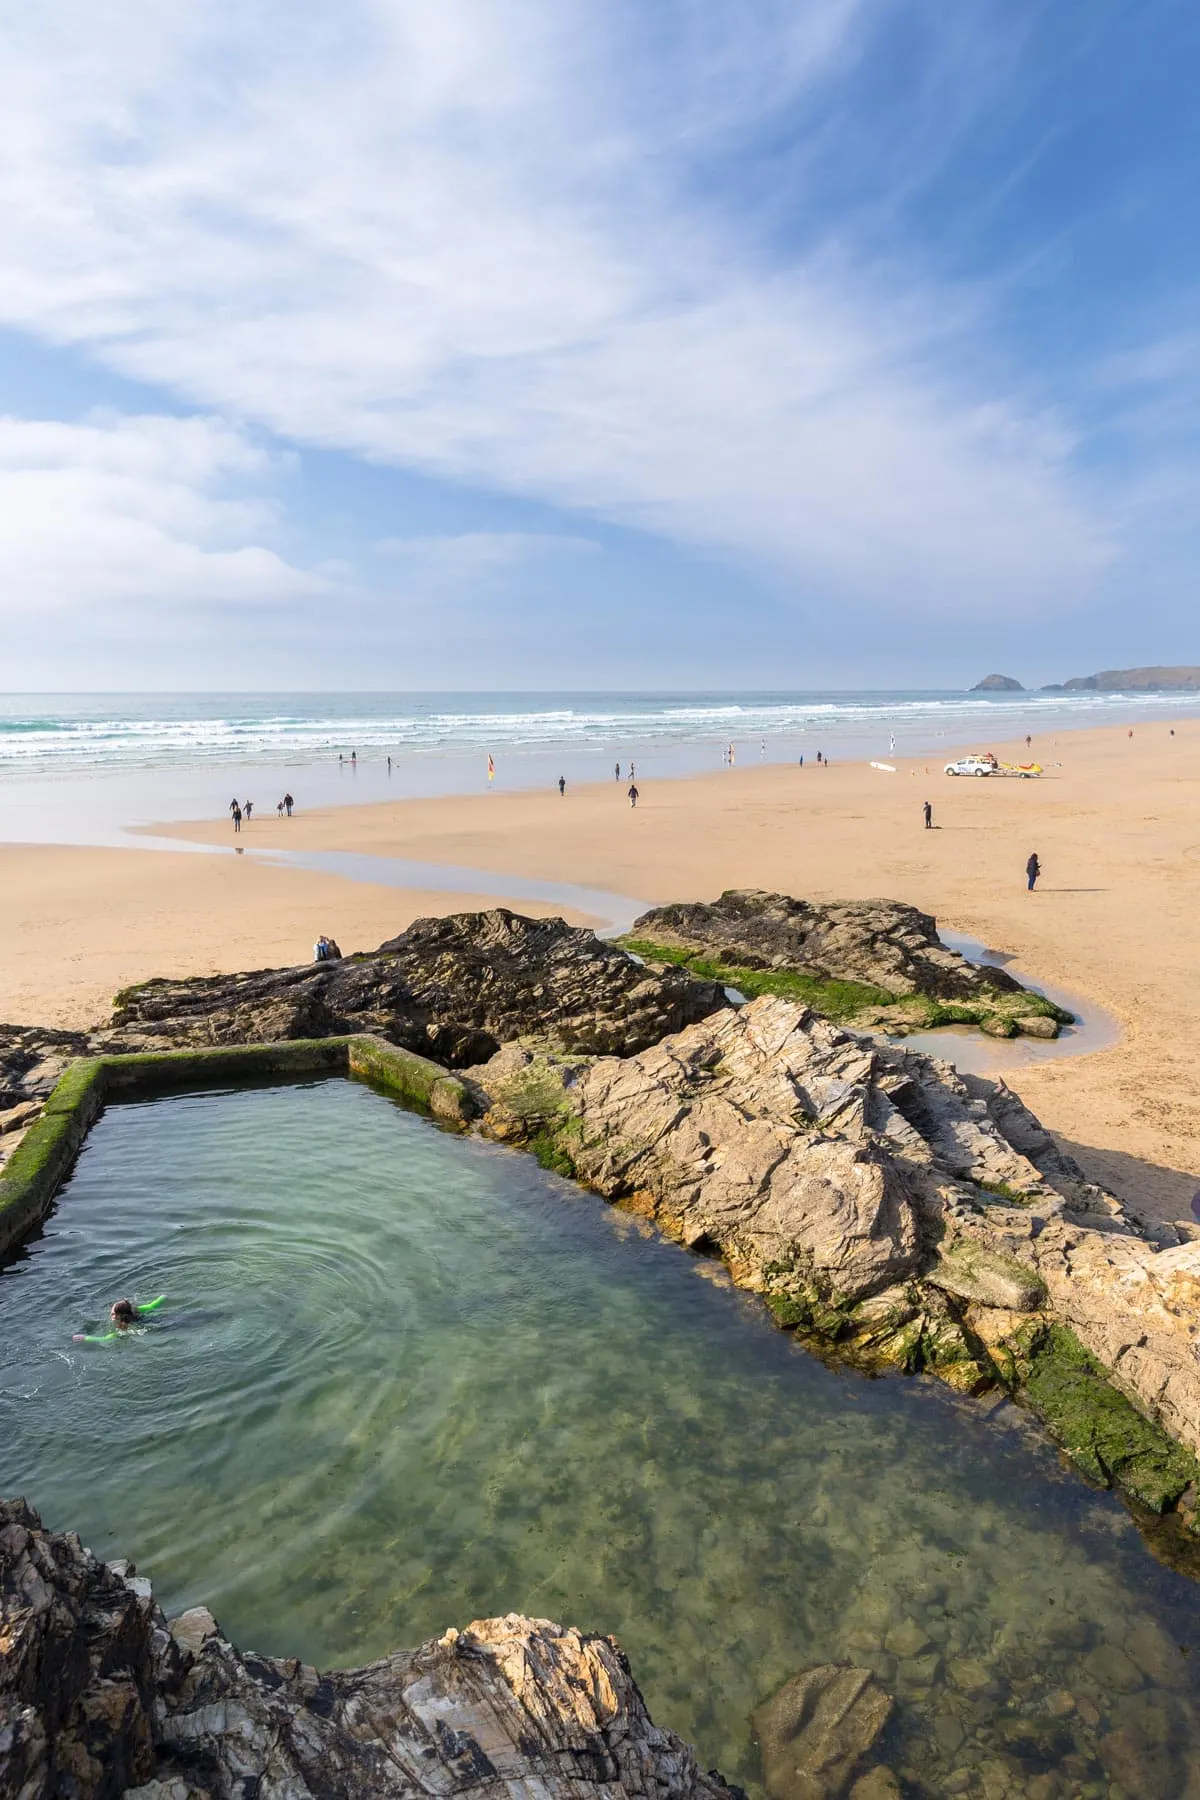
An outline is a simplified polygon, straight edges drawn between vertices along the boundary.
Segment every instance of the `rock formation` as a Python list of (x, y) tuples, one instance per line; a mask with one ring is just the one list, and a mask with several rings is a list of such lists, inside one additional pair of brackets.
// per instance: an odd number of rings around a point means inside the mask
[(1024, 692), (1022, 684), (1014, 678), (1002, 674), (991, 673), (973, 686), (969, 692)]
[(1193, 666), (1149, 666), (1122, 670), (1105, 670), (1089, 676), (1072, 678), (1059, 685), (1041, 691), (1192, 692), (1200, 689), (1200, 668)]
[(690, 1748), (650, 1719), (626, 1661), (614, 1641), (515, 1615), (485, 1620), (364, 1668), (323, 1674), (299, 1662), (242, 1654), (224, 1639), (211, 1615), (197, 1607), (168, 1625), (146, 1581), (127, 1563), (101, 1564), (73, 1536), (47, 1533), (33, 1510), (20, 1500), (0, 1503), (0, 1798), (13, 1800), (61, 1794), (84, 1800), (242, 1800), (259, 1793), (295, 1800), (440, 1795), (593, 1800), (730, 1800), (720, 1776), (702, 1773)]
[[(958, 1075), (946, 1064), (843, 1028), (796, 1001), (766, 995), (735, 1011), (719, 982), (670, 965), (649, 969), (589, 932), (497, 911), (421, 921), (373, 954), (326, 965), (182, 982), (151, 981), (120, 996), (111, 1029), (89, 1034), (0, 1027), (0, 1160), (36, 1114), (58, 1075), (75, 1056), (370, 1032), (469, 1072), (486, 1132), (532, 1148), (540, 1159), (654, 1220), (687, 1245), (724, 1256), (738, 1281), (763, 1293), (778, 1320), (820, 1348), (862, 1366), (930, 1370), (972, 1392), (999, 1382), (1028, 1396), (1081, 1467), (1159, 1510), (1178, 1501), (1190, 1513), (1200, 1436), (1200, 1374), (1194, 1344), (1200, 1289), (1200, 1233), (1191, 1221), (1155, 1225), (1087, 1180), (1004, 1084)], [(767, 981), (795, 969), (855, 975), (908, 998), (966, 992), (955, 1006), (1028, 1008), (1034, 1001), (1000, 969), (977, 969), (940, 944), (930, 916), (886, 901), (813, 906), (783, 896), (729, 893), (714, 905), (658, 908), (638, 923), (678, 946), (702, 945), (713, 963)]]
[[(1030, 1035), (1053, 1038), (1071, 1015), (1025, 988), (1001, 967), (974, 964), (940, 942), (935, 918), (912, 906), (890, 900), (814, 903), (767, 892), (729, 890), (715, 902), (673, 904), (643, 913), (624, 942), (656, 968), (659, 959), (682, 959), (699, 973), (724, 972), (731, 983), (755, 992), (772, 991), (806, 999), (819, 1011), (898, 1034), (945, 1023), (974, 1023), (996, 1036)], [(791, 976), (808, 985), (799, 995)]]
[(791, 970), (823, 980), (847, 980), (877, 987), (894, 996), (921, 994), (950, 999), (1022, 992), (1021, 985), (1000, 967), (974, 965), (939, 941), (936, 919), (911, 905), (884, 899), (820, 903), (754, 890), (728, 890), (714, 903), (679, 903), (653, 909), (637, 918), (629, 936), (695, 952), (717, 961), (749, 969)]
[[(467, 1077), (479, 1089), (486, 1133), (533, 1146), (544, 1161), (652, 1220), (690, 1248), (722, 1255), (739, 1284), (763, 1292), (779, 1321), (865, 1366), (932, 1370), (963, 1390), (980, 1391), (998, 1382), (1027, 1388), (1054, 1432), (1088, 1470), (1160, 1511), (1186, 1493), (1197, 1471), (1192, 1457), (1175, 1450), (1163, 1432), (1200, 1451), (1200, 1372), (1194, 1347), (1200, 1252), (1186, 1225), (1151, 1227), (1086, 1178), (1004, 1084), (960, 1076), (946, 1064), (839, 1028), (795, 1003), (766, 996), (737, 1011), (721, 1011), (629, 1059), (570, 1060), (511, 1045)], [(1107, 1387), (1095, 1358), (1123, 1392)]]
[(590, 931), (573, 928), (556, 919), (532, 920), (499, 908), (486, 912), (422, 919), (373, 953), (292, 969), (193, 980), (148, 982), (117, 997), (114, 1031), (178, 1045), (264, 1041), (366, 1031), (455, 1067), (488, 1055), (501, 1043), (531, 1032), (564, 1048), (601, 1053), (629, 1053), (727, 1002), (719, 986), (677, 970), (648, 973)]

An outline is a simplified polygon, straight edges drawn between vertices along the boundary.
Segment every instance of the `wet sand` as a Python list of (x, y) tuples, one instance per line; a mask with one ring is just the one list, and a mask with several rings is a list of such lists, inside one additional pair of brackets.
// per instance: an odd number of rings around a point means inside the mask
[[(940, 922), (1015, 956), (1014, 973), (1057, 982), (1117, 1015), (1124, 1035), (1115, 1049), (1011, 1071), (1007, 1080), (1097, 1175), (1169, 1217), (1186, 1216), (1200, 1167), (1200, 719), (1140, 726), (1061, 734), (1032, 747), (1047, 769), (1041, 781), (947, 779), (937, 759), (898, 760), (895, 775), (857, 764), (752, 766), (659, 783), (643, 773), (637, 811), (630, 809), (623, 782), (540, 792), (412, 800), (256, 817), (241, 839), (244, 849), (346, 852), (479, 869), (511, 877), (511, 903), (531, 912), (563, 911), (545, 899), (524, 905), (521, 880), (552, 880), (622, 893), (648, 902), (713, 897), (727, 886), (773, 888), (816, 899), (885, 895), (934, 911)], [(101, 1016), (105, 999), (120, 984), (150, 975), (247, 968), (307, 959), (316, 931), (329, 930), (346, 949), (370, 947), (420, 914), (498, 903), (466, 892), (405, 891), (227, 857), (20, 847), (0, 850), (0, 928), (21, 953), (0, 971), (0, 1016), (59, 1023)], [(228, 846), (232, 830), (224, 818), (208, 824), (154, 827), (157, 834)], [(1036, 849), (1045, 871), (1035, 895), (1025, 893), (1024, 863)], [(935, 830), (922, 829), (924, 799), (933, 802)]]

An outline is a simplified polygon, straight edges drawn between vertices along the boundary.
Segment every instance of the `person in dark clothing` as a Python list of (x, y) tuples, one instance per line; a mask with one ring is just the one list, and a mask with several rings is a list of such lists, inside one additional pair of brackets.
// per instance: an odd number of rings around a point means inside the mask
[(639, 791), (635, 784), (631, 783), (628, 792), (628, 797), (630, 801), (631, 807), (636, 808), (637, 803), (639, 796)]
[(621, 766), (619, 762), (615, 763), (614, 779), (619, 782), (621, 775)]
[(565, 796), (565, 777), (560, 776), (558, 780), (558, 786), (561, 798)]
[(932, 806), (930, 802), (926, 801), (923, 806), (924, 826), (926, 830), (932, 828)]
[(235, 801), (232, 807), (232, 817), (235, 834), (240, 833), (242, 821), (242, 811), (240, 805)]
[(1036, 853), (1031, 853), (1026, 865), (1027, 885), (1027, 891), (1033, 892), (1037, 880), (1042, 872), (1040, 862)]
[(283, 796), (283, 803), (288, 817), (292, 816), (294, 801), (289, 791)]
[(247, 821), (251, 820), (253, 804), (251, 800), (247, 799), (244, 804), (243, 808), (244, 816)]

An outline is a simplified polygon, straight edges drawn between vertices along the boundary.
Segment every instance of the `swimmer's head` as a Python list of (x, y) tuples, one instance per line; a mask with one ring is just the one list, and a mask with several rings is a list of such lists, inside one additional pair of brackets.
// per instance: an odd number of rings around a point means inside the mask
[(123, 1326), (133, 1323), (137, 1316), (136, 1309), (128, 1299), (120, 1299), (111, 1307), (110, 1316), (113, 1322), (119, 1326)]

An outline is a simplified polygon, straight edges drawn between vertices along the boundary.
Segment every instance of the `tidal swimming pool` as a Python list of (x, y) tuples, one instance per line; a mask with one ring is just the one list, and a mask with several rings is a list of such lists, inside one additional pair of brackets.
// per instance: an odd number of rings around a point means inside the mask
[[(1013, 1408), (996, 1417), (930, 1383), (840, 1375), (803, 1353), (708, 1265), (516, 1153), (446, 1133), (358, 1083), (339, 1079), (113, 1106), (97, 1123), (42, 1237), (0, 1273), (0, 1492), (26, 1495), (54, 1529), (74, 1528), (99, 1555), (134, 1557), (169, 1612), (204, 1602), (241, 1646), (329, 1665), (360, 1663), (478, 1617), (518, 1610), (618, 1636), (656, 1718), (696, 1743), (704, 1763), (753, 1788), (759, 1780), (748, 1716), (791, 1672), (839, 1659), (873, 1667), (899, 1703), (882, 1754), (919, 1792), (1160, 1800), (1200, 1792), (1200, 1593), (1156, 1563), (1120, 1505), (1070, 1474)], [(112, 1299), (168, 1297), (145, 1334), (102, 1344), (72, 1342), (74, 1331), (99, 1331)]]

